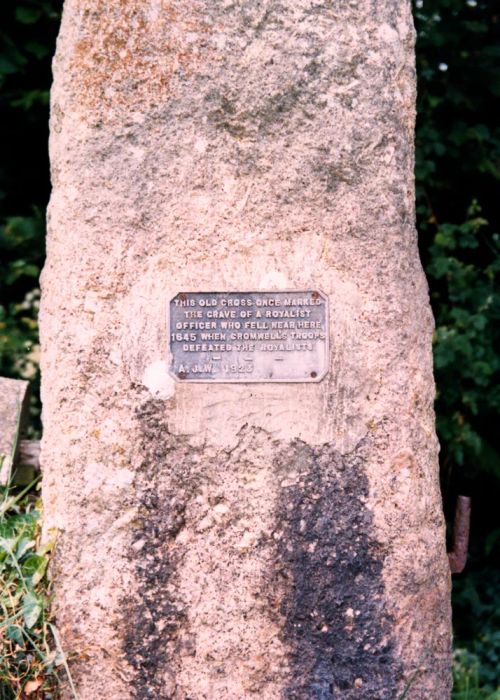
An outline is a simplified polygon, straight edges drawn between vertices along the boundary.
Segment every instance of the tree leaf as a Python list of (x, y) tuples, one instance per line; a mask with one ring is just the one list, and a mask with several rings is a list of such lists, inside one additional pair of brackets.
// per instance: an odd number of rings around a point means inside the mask
[(9, 625), (6, 629), (6, 637), (10, 640), (22, 647), (24, 643), (24, 640), (21, 627), (18, 625)]
[(32, 7), (22, 6), (16, 8), (15, 16), (18, 21), (24, 24), (32, 24), (36, 22), (40, 17), (42, 13), (40, 9)]
[(22, 569), (23, 576), (27, 579), (31, 579), (31, 585), (36, 586), (43, 577), (47, 566), (47, 559), (41, 556), (34, 554), (28, 557), (23, 564)]
[(42, 611), (43, 607), (41, 602), (34, 592), (30, 591), (23, 598), (22, 608), (24, 621), (27, 628), (30, 629), (35, 625), (39, 618)]
[(16, 557), (19, 561), (26, 553), (26, 552), (33, 548), (35, 544), (35, 541), (29, 538), (23, 537), (19, 542), (17, 546)]

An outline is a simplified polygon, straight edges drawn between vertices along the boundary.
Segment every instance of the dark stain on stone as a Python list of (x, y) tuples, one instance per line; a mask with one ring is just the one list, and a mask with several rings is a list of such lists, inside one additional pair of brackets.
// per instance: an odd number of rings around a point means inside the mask
[(351, 164), (346, 165), (323, 158), (317, 158), (312, 164), (312, 170), (319, 178), (323, 182), (327, 192), (334, 193), (342, 183), (353, 186), (358, 174), (353, 168)]
[(286, 473), (295, 472), (301, 475), (296, 485), (284, 487), (277, 514), (277, 534), (278, 564), (275, 573), (276, 583), (284, 592), (280, 612), (285, 617), (284, 640), (290, 649), (291, 675), (283, 696), (287, 700), (395, 700), (402, 676), (402, 666), (396, 655), (391, 635), (391, 619), (384, 608), (383, 553), (373, 537), (373, 517), (364, 502), (368, 495), (365, 452), (368, 446), (361, 444), (351, 455), (343, 456), (327, 445), (315, 449), (297, 440), (275, 460), (279, 479), (286, 479)]
[[(205, 102), (208, 107), (208, 118), (215, 127), (226, 131), (235, 138), (255, 138), (259, 135), (266, 135), (288, 123), (308, 94), (307, 79), (303, 76), (285, 87), (268, 95), (263, 96), (249, 109), (243, 89), (241, 95), (221, 95), (215, 91), (211, 90), (205, 95)], [(310, 69), (315, 70), (314, 66)]]
[[(298, 440), (287, 446), (276, 441), (275, 478), (286, 483), (292, 471), (301, 475), (292, 486), (283, 485), (276, 513), (276, 565), (265, 585), (269, 618), (282, 625), (283, 642), (289, 650), (289, 676), (281, 697), (286, 700), (396, 700), (402, 681), (402, 665), (397, 657), (391, 635), (392, 620), (386, 611), (382, 576), (383, 552), (373, 536), (373, 517), (364, 502), (368, 495), (368, 481), (365, 471), (368, 445), (360, 444), (353, 453), (344, 457), (327, 445), (315, 449)], [(193, 448), (184, 437), (169, 434), (163, 402), (147, 401), (136, 410), (141, 443), (142, 460), (137, 477), (136, 488), (141, 497), (139, 518), (134, 531), (131, 559), (135, 559), (135, 572), (139, 587), (137, 596), (124, 602), (124, 655), (135, 672), (131, 685), (134, 700), (187, 698), (188, 693), (178, 683), (180, 659), (195, 652), (184, 601), (180, 597), (176, 573), (183, 563), (183, 547), (174, 541), (184, 524), (192, 499), (198, 493), (204, 470), (210, 469), (205, 460), (199, 460), (201, 449)]]
[(238, 109), (237, 100), (233, 97), (229, 97), (226, 95), (219, 95), (213, 91), (209, 91), (205, 98), (206, 102), (215, 102), (214, 108), (209, 111), (208, 116), (211, 122), (218, 128), (225, 130), (232, 136), (236, 138), (244, 137), (248, 135), (248, 131), (245, 122), (244, 115), (239, 114)]
[(175, 682), (176, 672), (176, 658), (189, 652), (190, 641), (184, 604), (176, 595), (175, 576), (182, 556), (181, 549), (173, 545), (175, 537), (183, 527), (186, 505), (198, 485), (193, 473), (193, 460), (196, 450), (188, 446), (184, 440), (169, 434), (163, 402), (149, 401), (138, 408), (136, 415), (140, 427), (142, 460), (138, 473), (136, 486), (140, 494), (140, 514), (134, 533), (130, 558), (135, 560), (135, 573), (139, 586), (137, 599), (123, 602), (125, 631), (124, 640), (124, 654), (136, 674), (132, 683), (134, 700), (169, 699), (179, 692)]

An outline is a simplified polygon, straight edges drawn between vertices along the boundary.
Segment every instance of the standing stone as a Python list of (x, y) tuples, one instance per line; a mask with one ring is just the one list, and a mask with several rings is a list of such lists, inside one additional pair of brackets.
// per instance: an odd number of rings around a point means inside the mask
[(29, 381), (0, 377), (0, 487), (10, 484), (13, 473), (13, 469), (19, 449), (19, 438), (26, 420), (29, 407), (28, 395)]
[[(415, 107), (414, 36), (409, 1), (251, 0), (66, 0), (55, 62), (51, 125), (52, 193), (42, 307), (44, 438), (42, 450), (46, 528), (59, 528), (54, 567), (57, 621), (66, 651), (81, 652), (71, 668), (81, 699), (264, 700), (290, 699), (445, 700), (450, 692), (450, 581), (439, 490), (431, 348), (433, 324), (414, 228), (413, 148)], [(329, 370), (321, 382), (184, 382), (170, 376), (168, 307), (177, 293), (317, 290), (329, 298)]]

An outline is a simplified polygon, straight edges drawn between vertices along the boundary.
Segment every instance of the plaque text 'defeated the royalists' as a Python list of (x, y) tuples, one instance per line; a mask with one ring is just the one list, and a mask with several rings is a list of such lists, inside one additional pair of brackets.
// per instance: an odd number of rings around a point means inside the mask
[(169, 329), (170, 371), (177, 380), (184, 382), (312, 382), (321, 380), (327, 372), (329, 335), (327, 298), (321, 291), (261, 291), (257, 292), (180, 292), (172, 299), (169, 306)]

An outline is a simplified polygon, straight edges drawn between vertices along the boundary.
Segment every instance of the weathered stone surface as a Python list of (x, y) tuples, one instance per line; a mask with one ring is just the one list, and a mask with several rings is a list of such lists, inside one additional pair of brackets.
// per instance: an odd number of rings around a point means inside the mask
[[(61, 530), (55, 567), (58, 621), (66, 649), (83, 652), (73, 671), (82, 698), (203, 700), (350, 698), (426, 700), (445, 700), (450, 690), (449, 576), (438, 482), (431, 351), (432, 319), (417, 250), (413, 208), (414, 40), (409, 1), (291, 2), (128, 1), (66, 0), (54, 71), (51, 149), (53, 185), (42, 306), (44, 441), (42, 450), (46, 526)], [(322, 382), (298, 384), (181, 384), (168, 376), (167, 303), (180, 290), (317, 289), (329, 295), (331, 368)]]
[(28, 406), (27, 401), (29, 385), (28, 381), (0, 377), (0, 485), (5, 485), (9, 482), (18, 447), (19, 436)]

